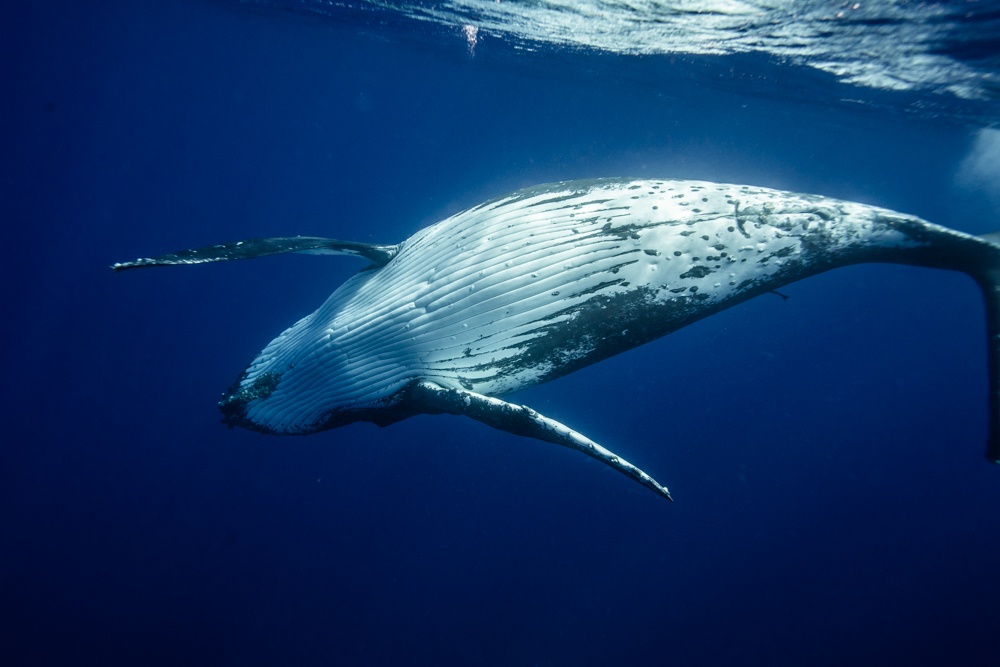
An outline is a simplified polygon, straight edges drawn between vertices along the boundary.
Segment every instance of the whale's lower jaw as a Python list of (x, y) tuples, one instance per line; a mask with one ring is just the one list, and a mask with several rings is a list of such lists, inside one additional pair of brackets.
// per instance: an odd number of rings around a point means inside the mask
[(244, 383), (245, 374), (229, 389), (219, 404), (223, 423), (232, 428), (237, 427), (268, 435), (307, 435), (361, 421), (374, 423), (382, 428), (422, 412), (420, 408), (407, 399), (411, 392), (409, 386), (368, 406), (330, 409), (311, 422), (299, 422), (283, 421), (272, 418), (265, 422), (260, 420), (260, 413), (252, 408), (261, 401), (266, 401), (276, 389), (281, 378), (280, 374), (271, 372), (260, 373), (249, 385)]

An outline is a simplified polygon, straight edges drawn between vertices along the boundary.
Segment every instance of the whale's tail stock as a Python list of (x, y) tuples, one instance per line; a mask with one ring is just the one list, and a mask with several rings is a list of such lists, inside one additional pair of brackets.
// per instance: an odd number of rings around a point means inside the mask
[(987, 337), (988, 387), (988, 427), (986, 457), (994, 463), (1000, 463), (1000, 232), (976, 236), (928, 224), (927, 229), (933, 228), (931, 236), (936, 237), (920, 261), (914, 263), (927, 266), (957, 270), (967, 273), (976, 281), (982, 292), (986, 321)]
[(944, 227), (916, 218), (906, 216), (892, 220), (892, 226), (904, 232), (915, 245), (911, 247), (911, 251), (886, 260), (920, 266), (961, 271), (971, 276), (980, 287), (984, 300), (987, 334), (988, 376), (989, 389), (988, 398), (988, 427), (986, 457), (994, 463), (1000, 463), (1000, 232), (976, 236)]
[(986, 455), (989, 460), (995, 463), (1000, 463), (1000, 231), (978, 237), (992, 248), (992, 252), (986, 252), (983, 260), (970, 272), (981, 288), (984, 301), (987, 330), (988, 374), (989, 380), (989, 422)]

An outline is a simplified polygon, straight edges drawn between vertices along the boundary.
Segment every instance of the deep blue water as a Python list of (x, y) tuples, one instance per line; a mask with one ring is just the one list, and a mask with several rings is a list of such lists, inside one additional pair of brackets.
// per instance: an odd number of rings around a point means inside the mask
[[(898, 266), (852, 266), (786, 287), (787, 301), (766, 295), (639, 349), (514, 397), (624, 455), (672, 489), (673, 504), (578, 453), (516, 437), (455, 416), (418, 417), (383, 430), (364, 423), (304, 438), (275, 438), (223, 427), (215, 405), (221, 393), (271, 337), (314, 308), (362, 263), (347, 258), (290, 256), (218, 265), (114, 274), (112, 262), (237, 238), (301, 233), (392, 244), (444, 216), (522, 186), (556, 180), (619, 175), (717, 180), (812, 192), (886, 206), (975, 234), (1000, 230), (1000, 196), (955, 183), (981, 127), (963, 120), (925, 117), (888, 108), (832, 103), (856, 93), (813, 72), (775, 67), (760, 86), (727, 87), (700, 61), (558, 52), (519, 54), (486, 39), (471, 58), (462, 40), (425, 39), (383, 26), (190, 0), (26, 2), (0, 9), (0, 199), (3, 221), (3, 442), (0, 463), (0, 662), (6, 664), (400, 665), (670, 665), (996, 664), (1000, 584), (1000, 471), (982, 458), (987, 422), (983, 310), (976, 286), (964, 275)], [(768, 94), (799, 85), (824, 89), (824, 96)], [(768, 65), (733, 58), (732, 68)]]

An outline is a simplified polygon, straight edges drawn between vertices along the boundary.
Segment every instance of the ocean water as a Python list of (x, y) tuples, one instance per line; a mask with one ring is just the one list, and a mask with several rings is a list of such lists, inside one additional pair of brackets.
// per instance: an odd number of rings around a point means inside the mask
[(532, 665), (994, 665), (1000, 601), (1000, 470), (983, 459), (987, 421), (985, 332), (980, 294), (965, 275), (903, 266), (858, 265), (801, 281), (697, 323), (663, 339), (512, 397), (618, 451), (672, 489), (672, 504), (585, 456), (456, 417), (423, 415), (383, 429), (362, 423), (303, 438), (269, 437), (221, 425), (215, 402), (257, 352), (365, 264), (349, 258), (289, 255), (252, 261), (115, 274), (107, 267), (116, 261), (240, 238), (302, 234), (393, 244), (437, 220), (516, 188), (549, 181), (606, 176), (703, 179), (811, 192), (892, 208), (974, 234), (1000, 231), (1000, 10), (996, 3), (650, 2), (374, 2), (171, 0), (67, 2), (39, 0), (0, 7), (0, 199), (4, 229), (0, 485), (0, 663), (7, 665)]

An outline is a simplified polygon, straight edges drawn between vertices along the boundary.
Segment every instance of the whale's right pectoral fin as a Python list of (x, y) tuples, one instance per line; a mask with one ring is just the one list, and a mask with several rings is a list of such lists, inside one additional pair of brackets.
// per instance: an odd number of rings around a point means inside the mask
[(549, 442), (580, 451), (620, 472), (671, 501), (669, 490), (657, 482), (646, 473), (622, 458), (559, 422), (544, 416), (525, 406), (513, 404), (497, 398), (461, 389), (448, 389), (428, 381), (420, 381), (413, 385), (407, 398), (419, 406), (424, 413), (464, 415), (500, 430)]
[(291, 253), (348, 255), (365, 258), (378, 266), (386, 265), (398, 251), (398, 245), (381, 245), (344, 241), (326, 238), (297, 236), (289, 237), (256, 238), (185, 250), (149, 258), (141, 258), (133, 261), (113, 264), (111, 268), (116, 271), (153, 266), (186, 265), (254, 258), (269, 255)]

